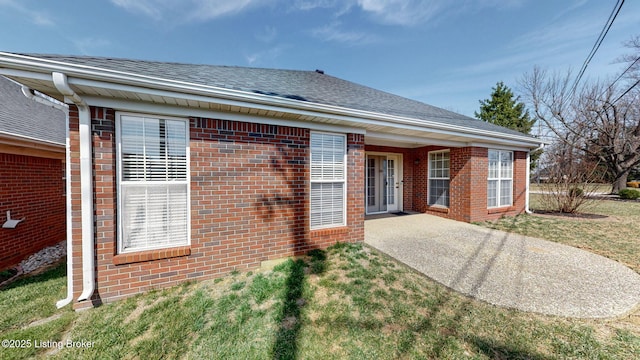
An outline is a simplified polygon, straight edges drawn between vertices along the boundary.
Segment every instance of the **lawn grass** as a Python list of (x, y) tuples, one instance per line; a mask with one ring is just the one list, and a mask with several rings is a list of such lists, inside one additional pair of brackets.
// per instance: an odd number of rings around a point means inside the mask
[[(304, 258), (288, 260), (270, 271), (262, 270), (246, 273), (235, 273), (221, 280), (190, 283), (164, 290), (155, 291), (79, 313), (53, 308), (53, 302), (64, 296), (63, 266), (30, 281), (24, 281), (0, 292), (0, 337), (18, 339), (83, 340), (95, 342), (91, 349), (0, 349), (0, 358), (34, 358), (74, 359), (221, 358), (258, 359), (368, 359), (406, 358), (543, 359), (552, 358), (631, 359), (640, 353), (640, 325), (629, 320), (578, 320), (544, 316), (500, 308), (473, 300), (451, 291), (377, 251), (361, 244), (338, 244), (325, 251), (314, 251)], [(57, 315), (61, 317), (41, 325), (27, 327), (32, 321)], [(31, 294), (42, 292), (35, 299)]]
[[(490, 228), (523, 234), (565, 244), (587, 250), (620, 262), (637, 272), (640, 273), (640, 201), (599, 200), (592, 203), (584, 210), (589, 214), (579, 214), (579, 216), (563, 216), (540, 214), (529, 215), (525, 214), (509, 218), (505, 217), (495, 222), (487, 222), (479, 224)], [(543, 210), (542, 205), (539, 201), (539, 195), (531, 194), (531, 207), (534, 211)]]
[[(603, 184), (591, 183), (587, 185), (576, 184), (576, 187), (585, 187), (589, 192), (604, 193), (610, 193), (612, 189), (612, 184)], [(545, 191), (551, 189), (549, 188), (554, 188), (553, 184), (540, 183), (540, 184), (534, 182), (530, 184), (530, 190), (534, 192), (539, 191)]]

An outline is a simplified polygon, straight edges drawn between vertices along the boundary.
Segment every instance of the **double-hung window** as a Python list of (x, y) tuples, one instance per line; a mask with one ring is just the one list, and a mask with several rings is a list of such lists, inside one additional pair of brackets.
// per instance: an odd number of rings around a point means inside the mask
[(488, 181), (487, 185), (488, 207), (499, 207), (512, 205), (513, 183), (513, 151), (488, 150)]
[(428, 204), (448, 207), (449, 205), (450, 192), (449, 188), (450, 182), (450, 155), (448, 151), (429, 152), (429, 172), (428, 195)]
[(134, 115), (118, 114), (118, 195), (119, 234), (118, 253), (189, 245), (189, 167), (188, 122), (180, 119), (167, 119)]
[(311, 179), (310, 223), (312, 229), (339, 226), (345, 226), (346, 184), (346, 136), (341, 134), (321, 133), (312, 132), (310, 137)]

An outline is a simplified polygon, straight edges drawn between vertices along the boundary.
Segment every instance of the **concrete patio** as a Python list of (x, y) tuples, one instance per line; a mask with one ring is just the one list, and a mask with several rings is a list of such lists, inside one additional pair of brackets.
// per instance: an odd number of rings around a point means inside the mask
[(607, 318), (621, 316), (635, 309), (640, 303), (640, 275), (617, 262), (589, 252), (572, 247), (539, 239), (504, 232), (424, 214), (413, 214), (404, 216), (387, 215), (366, 217), (365, 226), (365, 243), (404, 263), (434, 280), (467, 296), (499, 306), (550, 315), (583, 318)]

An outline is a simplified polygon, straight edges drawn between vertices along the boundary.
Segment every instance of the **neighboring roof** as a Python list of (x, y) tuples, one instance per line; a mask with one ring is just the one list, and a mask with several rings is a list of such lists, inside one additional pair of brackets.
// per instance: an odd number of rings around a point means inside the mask
[(58, 109), (52, 105), (49, 106), (26, 97), (22, 92), (20, 85), (4, 77), (0, 76), (0, 134), (6, 134), (28, 139), (35, 142), (45, 142), (64, 145), (66, 141), (65, 114), (62, 110)]
[(315, 71), (285, 70), (228, 66), (203, 65), (98, 57), (32, 54), (20, 54), (30, 57), (141, 75), (202, 85), (242, 91), (326, 105), (330, 105), (384, 114), (438, 122), (444, 124), (514, 135), (523, 135), (522, 133), (420, 102), (361, 85)]

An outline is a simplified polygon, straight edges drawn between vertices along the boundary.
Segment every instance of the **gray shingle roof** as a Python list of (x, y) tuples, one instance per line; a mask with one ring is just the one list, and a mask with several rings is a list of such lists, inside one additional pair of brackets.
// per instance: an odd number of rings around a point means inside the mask
[(461, 126), (474, 129), (517, 135), (523, 135), (518, 132), (420, 102), (351, 82), (335, 77), (313, 71), (285, 70), (228, 66), (219, 66), (149, 61), (99, 57), (30, 54), (23, 55), (67, 63), (131, 73), (165, 79), (256, 93), (327, 105), (339, 106), (347, 108), (437, 122), (447, 125)]
[(65, 116), (64, 112), (52, 106), (48, 106), (35, 101), (24, 96), (21, 90), (21, 86), (1, 76), (0, 77), (0, 132), (31, 138), (38, 140), (51, 142), (64, 145), (66, 136), (65, 121)]

